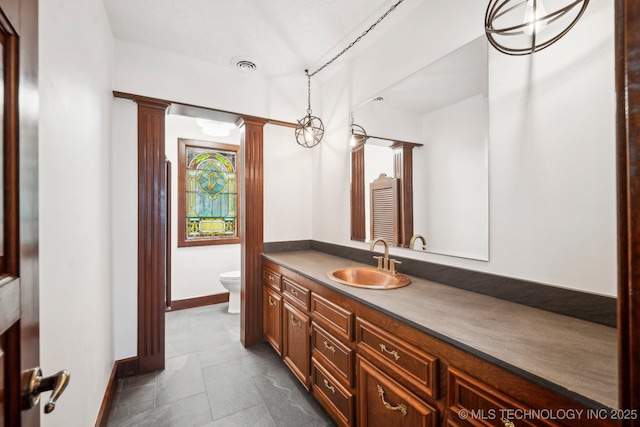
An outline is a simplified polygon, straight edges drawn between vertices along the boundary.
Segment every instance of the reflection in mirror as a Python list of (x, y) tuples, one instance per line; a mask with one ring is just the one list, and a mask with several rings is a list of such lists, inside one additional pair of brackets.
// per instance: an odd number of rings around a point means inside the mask
[[(364, 128), (369, 136), (364, 147), (365, 221), (367, 232), (365, 240), (371, 240), (371, 217), (369, 195), (369, 185), (382, 174), (398, 177), (394, 172), (394, 156), (388, 140), (414, 142), (412, 165), (413, 190), (406, 197), (413, 197), (412, 236), (420, 235), (413, 240), (413, 249), (440, 254), (489, 261), (488, 165), (488, 87), (487, 42), (485, 37), (480, 37), (378, 94), (353, 109), (354, 122)], [(403, 247), (409, 247), (411, 242), (404, 241)]]

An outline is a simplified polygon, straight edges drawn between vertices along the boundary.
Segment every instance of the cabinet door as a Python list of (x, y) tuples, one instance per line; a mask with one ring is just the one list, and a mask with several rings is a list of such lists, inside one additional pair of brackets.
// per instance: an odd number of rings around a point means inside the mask
[(282, 297), (270, 287), (264, 286), (263, 289), (263, 330), (265, 339), (268, 341), (278, 354), (281, 354), (282, 332)]
[(302, 383), (308, 391), (310, 382), (310, 320), (308, 316), (290, 304), (286, 301), (283, 302), (283, 336), (282, 355), (285, 362)]
[(359, 427), (435, 427), (437, 422), (437, 413), (435, 409), (422, 400), (362, 358), (358, 356), (357, 380), (357, 419)]

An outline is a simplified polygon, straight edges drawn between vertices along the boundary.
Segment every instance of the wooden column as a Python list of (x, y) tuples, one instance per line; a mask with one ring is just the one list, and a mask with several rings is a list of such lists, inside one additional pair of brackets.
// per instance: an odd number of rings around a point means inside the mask
[(408, 247), (413, 233), (413, 177), (412, 154), (415, 144), (399, 142), (391, 146), (394, 157), (394, 178), (400, 179), (400, 187), (399, 191), (400, 199), (400, 229), (398, 241), (398, 246), (403, 247)]
[(351, 202), (351, 240), (362, 241), (366, 241), (366, 227), (365, 220), (366, 216), (365, 209), (365, 184), (364, 180), (365, 164), (365, 148), (359, 150), (351, 153), (351, 190), (350, 194)]
[[(616, 0), (616, 78), (617, 100), (617, 148), (618, 220), (618, 305), (619, 363), (619, 408), (640, 411), (640, 336), (639, 332), (640, 320), (640, 134), (640, 34), (640, 1), (628, 0)], [(640, 421), (627, 418), (621, 422), (621, 426), (640, 426)]]
[(165, 327), (164, 316), (165, 310), (164, 291), (166, 231), (167, 219), (165, 209), (166, 204), (165, 177), (166, 170), (165, 161), (165, 114), (169, 104), (150, 100), (136, 99), (138, 106), (138, 349), (139, 375), (164, 369), (165, 363)]
[(260, 256), (263, 251), (263, 207), (264, 203), (263, 190), (264, 163), (263, 158), (263, 130), (266, 120), (249, 117), (243, 117), (244, 123), (241, 140), (244, 169), (244, 178), (242, 182), (242, 202), (244, 207), (241, 217), (241, 268), (243, 273), (241, 277), (241, 340), (244, 346), (248, 347), (261, 343), (263, 339), (262, 312), (262, 290)]

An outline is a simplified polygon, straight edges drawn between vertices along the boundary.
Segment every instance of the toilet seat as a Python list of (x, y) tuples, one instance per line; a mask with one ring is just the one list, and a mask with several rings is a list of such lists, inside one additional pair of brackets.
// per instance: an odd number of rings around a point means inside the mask
[(228, 281), (240, 281), (241, 274), (241, 270), (233, 270), (235, 271), (231, 271), (219, 274), (220, 279), (224, 279)]

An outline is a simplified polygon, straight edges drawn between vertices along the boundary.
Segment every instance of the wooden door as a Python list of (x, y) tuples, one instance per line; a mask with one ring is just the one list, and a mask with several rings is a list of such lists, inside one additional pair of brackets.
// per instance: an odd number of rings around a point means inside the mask
[(29, 376), (26, 371), (39, 365), (38, 293), (38, 190), (37, 127), (38, 123), (37, 78), (37, 0), (0, 0), (0, 58), (2, 69), (0, 73), (0, 170), (0, 311), (0, 427), (34, 427), (40, 424), (39, 406), (22, 411), (22, 384)]

